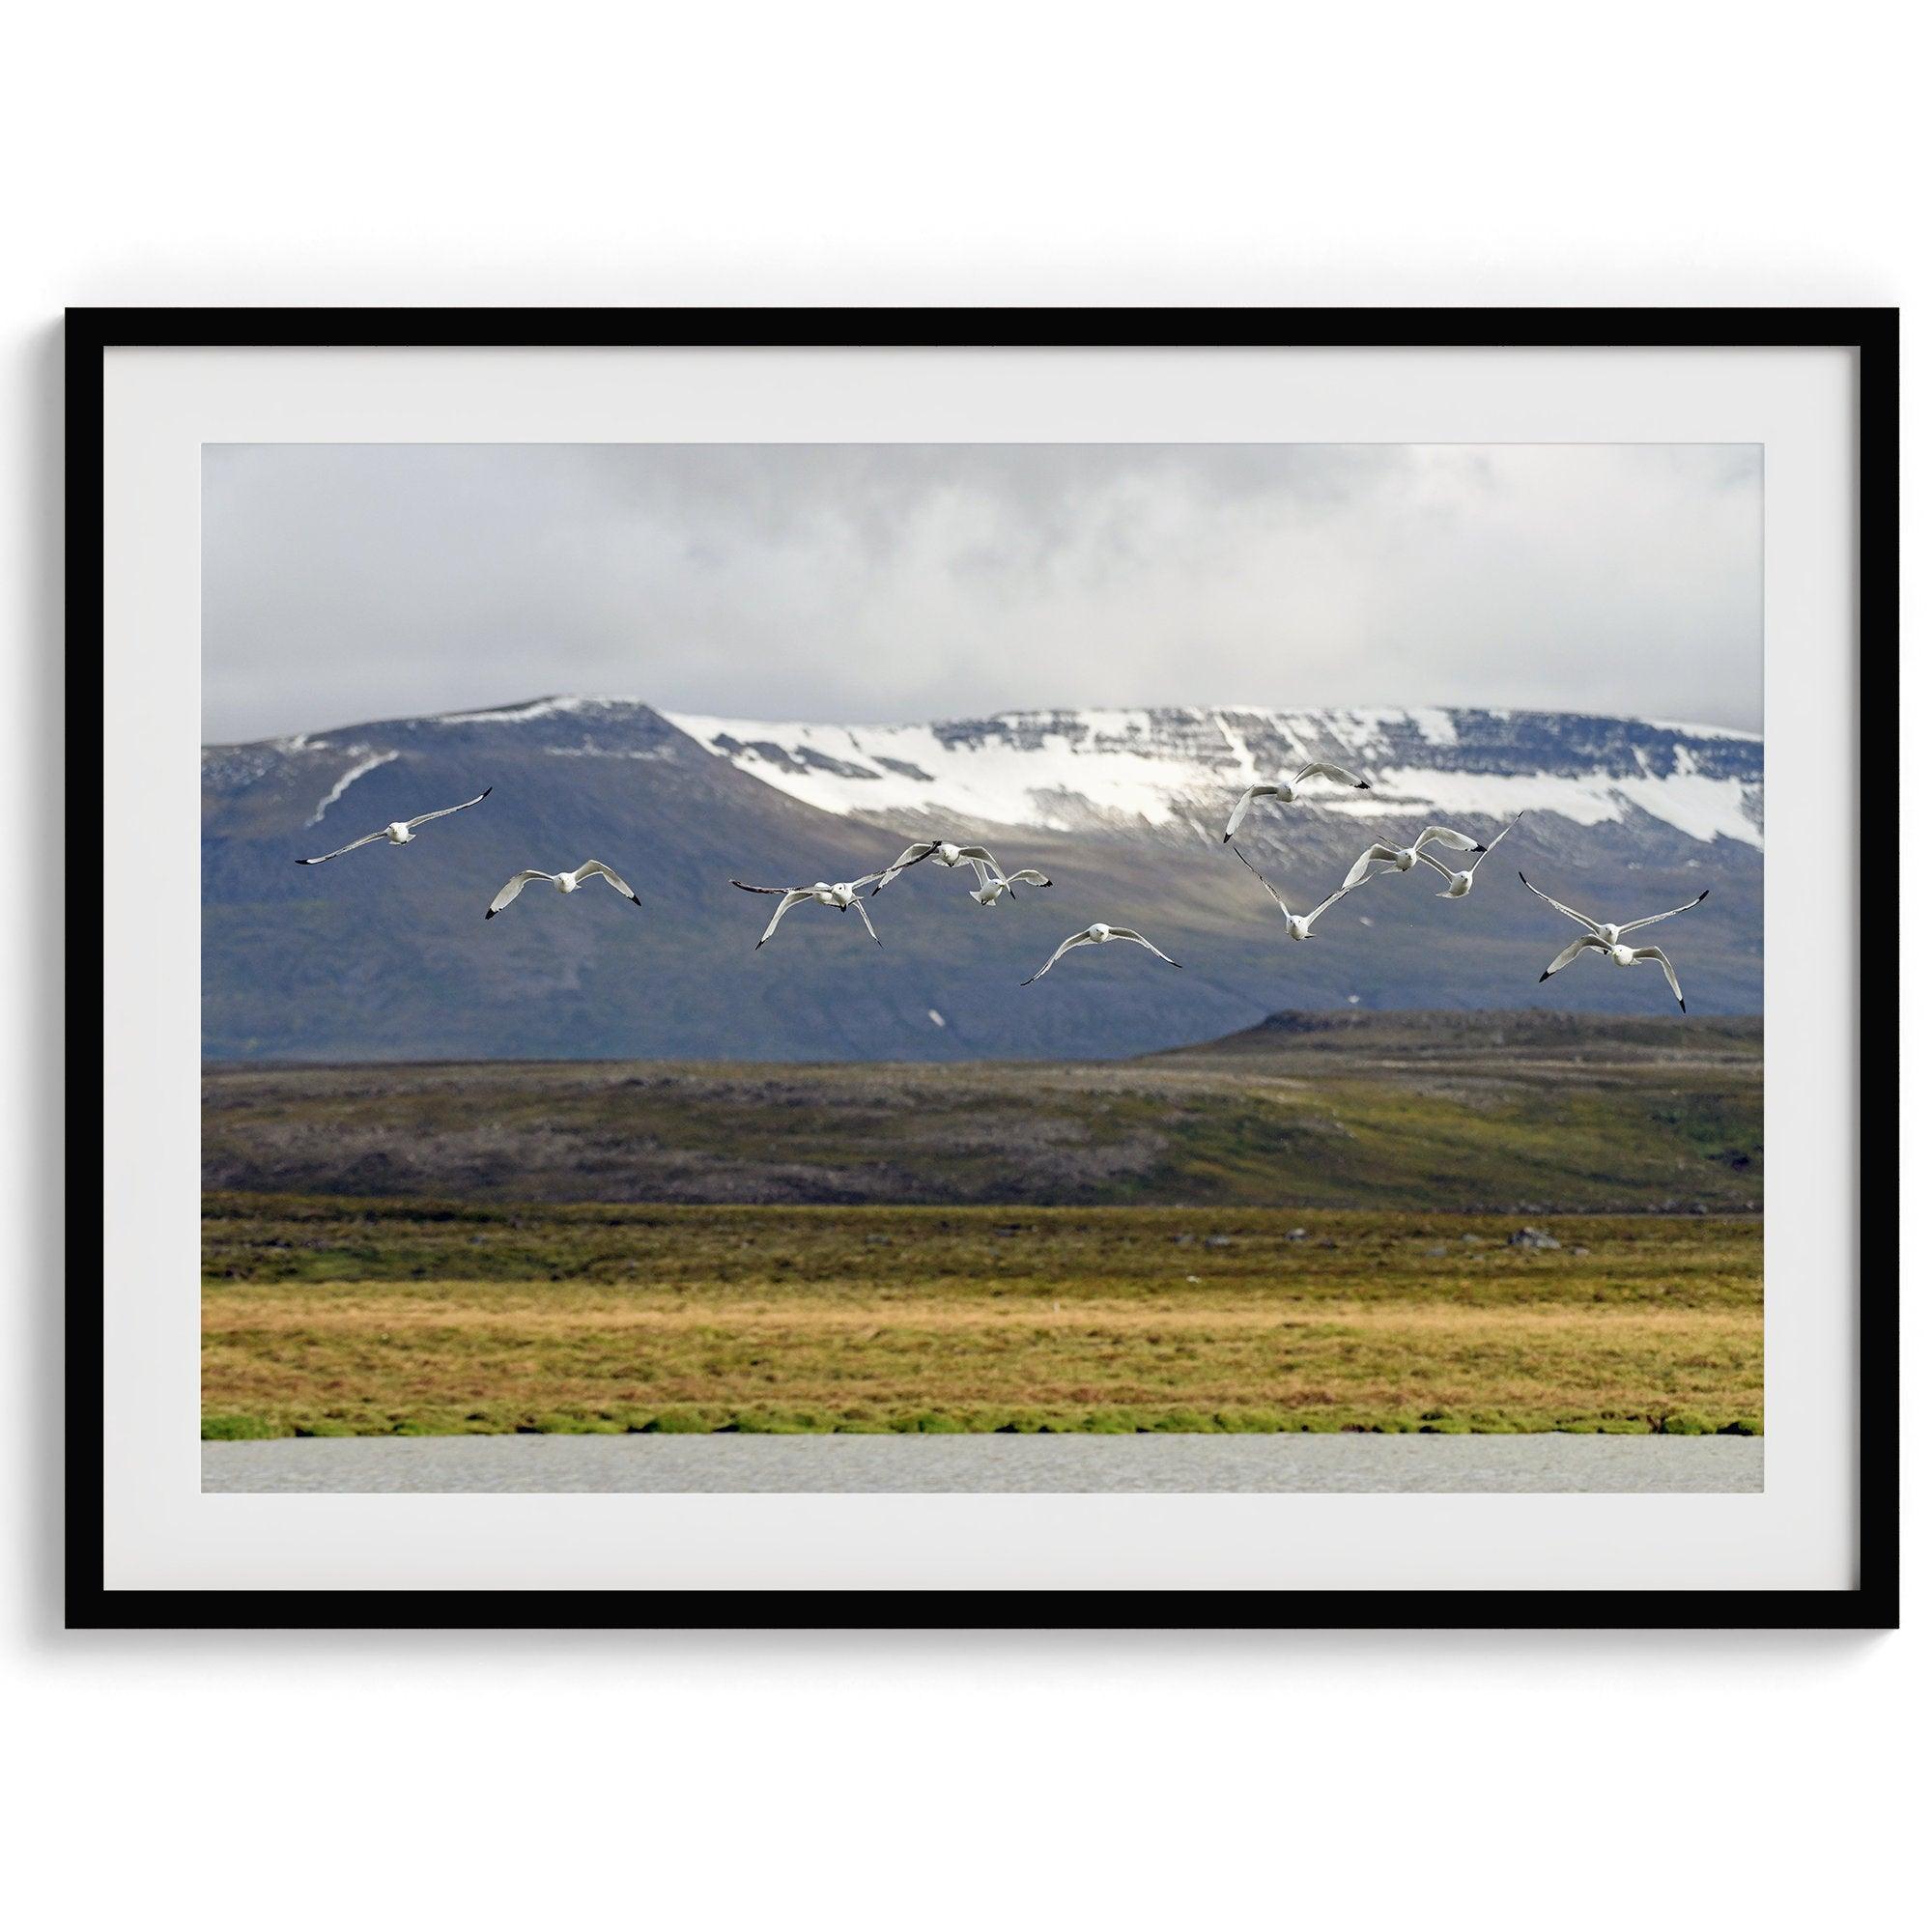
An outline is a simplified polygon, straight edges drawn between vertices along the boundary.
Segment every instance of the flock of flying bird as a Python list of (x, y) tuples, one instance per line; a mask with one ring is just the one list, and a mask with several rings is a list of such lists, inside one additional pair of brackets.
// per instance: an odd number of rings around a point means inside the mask
[[(929, 860), (943, 868), (970, 867), (977, 882), (969, 896), (985, 908), (1021, 885), (1046, 889), (1052, 881), (1032, 867), (1006, 873), (983, 845), (935, 839), (913, 842), (890, 865), (855, 880), (788, 887), (730, 883), (740, 891), (778, 897), (779, 902), (753, 950), (764, 947), (792, 909), (812, 902), (838, 911), (856, 910), (873, 941), (881, 944), (864, 904), (910, 867)], [(1449, 883), (1443, 899), (1467, 896), (1483, 859), (1520, 819), (1520, 812), (1487, 845), (1453, 828), (1430, 825), (1406, 847), (1377, 839), (1353, 863), (1341, 885), (1306, 914), (1296, 913), (1238, 847), (1234, 848), (1282, 913), (1290, 940), (1306, 941), (1320, 916), (1372, 878), (1429, 867)], [(1681, 1009), (1688, 1011), (1675, 970), (1659, 947), (1627, 945), (1625, 935), (1693, 908), (1710, 894), (1664, 912), (1619, 923), (1596, 921), (1537, 889), (1519, 871), (1522, 885), (1585, 931), (1562, 950), (1540, 977), (1544, 981), (1588, 951), (1599, 952), (1620, 968), (1653, 961), (1660, 966)], [(1229, 844), (1255, 804), (1265, 799), (1291, 805), (1303, 798), (1312, 779), (1368, 790), (1370, 781), (1337, 765), (1316, 761), (1269, 782), (1247, 785), (1235, 801), (1222, 839)], [(528, 885), (542, 880), (565, 895), (596, 877), (637, 904), (643, 902), (616, 871), (592, 859), (568, 871), (549, 872), (531, 868), (513, 874), (489, 903), (486, 922), (506, 909)], [(1135, 943), (1171, 966), (1180, 966), (1139, 930), (1097, 922), (1070, 935), (1022, 985), (1032, 985), (1073, 949), (1120, 940)], [(386, 826), (331, 852), (295, 863), (316, 866), (380, 840), (398, 846), (413, 841), (418, 827), (482, 803), (493, 787), (475, 798)], [(1455, 870), (1427, 849), (1474, 855), (1466, 869)]]

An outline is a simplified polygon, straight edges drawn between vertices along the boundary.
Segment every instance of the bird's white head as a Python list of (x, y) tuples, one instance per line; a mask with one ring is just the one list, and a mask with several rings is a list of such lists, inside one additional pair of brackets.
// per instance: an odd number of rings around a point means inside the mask
[(1086, 928), (1086, 937), (1096, 942), (1103, 941), (1109, 936), (1109, 928), (1105, 923), (1095, 923)]
[(388, 825), (385, 829), (387, 837), (392, 843), (399, 844), (412, 841), (413, 835), (409, 825), (401, 820)]
[(1629, 966), (1634, 963), (1634, 950), (1626, 944), (1616, 943), (1608, 948), (1609, 956), (1618, 966)]
[(1454, 875), (1448, 888), (1440, 896), (1455, 898), (1466, 895), (1473, 887), (1473, 871), (1461, 871)]
[(950, 841), (941, 841), (937, 846), (935, 855), (944, 866), (951, 867), (956, 866), (960, 857), (960, 848), (956, 844)]
[(566, 895), (575, 891), (579, 883), (571, 871), (566, 870), (558, 872), (554, 881), (556, 890)]

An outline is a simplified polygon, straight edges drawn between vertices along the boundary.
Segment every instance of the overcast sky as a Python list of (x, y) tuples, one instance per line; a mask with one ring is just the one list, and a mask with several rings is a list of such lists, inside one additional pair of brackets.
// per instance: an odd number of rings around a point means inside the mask
[(639, 697), (661, 708), (779, 720), (919, 721), (1038, 706), (1463, 704), (1594, 710), (1761, 728), (1761, 465), (1756, 445), (1363, 446), (1255, 445), (210, 445), (204, 463), (204, 738), (225, 742), (564, 693)]

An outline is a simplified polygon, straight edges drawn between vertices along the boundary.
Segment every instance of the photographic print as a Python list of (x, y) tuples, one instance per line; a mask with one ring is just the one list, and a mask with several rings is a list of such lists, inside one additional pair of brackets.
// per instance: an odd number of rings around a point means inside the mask
[(254, 443), (202, 450), (202, 1483), (209, 1492), (1758, 1492), (1764, 1476), (1764, 461), (1756, 443)]

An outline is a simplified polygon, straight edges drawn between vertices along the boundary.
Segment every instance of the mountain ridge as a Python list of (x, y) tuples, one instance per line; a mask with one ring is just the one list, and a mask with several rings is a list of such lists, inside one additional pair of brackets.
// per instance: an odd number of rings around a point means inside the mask
[[(480, 711), (431, 714), (203, 750), (204, 1037), (211, 1058), (639, 1057), (809, 1060), (1122, 1057), (1236, 1031), (1284, 1007), (1492, 1007), (1507, 992), (1523, 1006), (1634, 1013), (1656, 1010), (1643, 976), (1578, 966), (1539, 988), (1534, 977), (1563, 939), (1562, 923), (1492, 864), (1467, 900), (1436, 905), (1421, 873), (1378, 883), (1296, 948), (1255, 881), (1219, 845), (1229, 801), (1241, 781), (1323, 754), (1365, 771), (1376, 788), (1255, 810), (1241, 843), (1286, 894), (1322, 893), (1371, 838), (1442, 817), (1486, 838), (1524, 812), (1504, 854), (1558, 895), (1626, 917), (1715, 888), (1711, 904), (1666, 929), (1694, 1011), (1752, 1011), (1761, 1004), (1762, 741), (1745, 732), (1590, 714), (1467, 709), (1020, 711), (918, 726), (757, 724), (660, 711), (639, 699), (554, 696)], [(986, 912), (968, 901), (959, 874), (918, 867), (870, 906), (887, 946), (876, 952), (855, 921), (805, 906), (753, 963), (766, 910), (729, 890), (732, 876), (771, 885), (857, 876), (895, 855), (894, 840), (944, 828), (985, 838), (1008, 866), (1041, 865), (1056, 885)], [(647, 909), (539, 898), (482, 933), (482, 905), (512, 869), (612, 863), (642, 894)], [(1192, 970), (1156, 985), (1106, 948), (1022, 994), (1017, 984), (1067, 932), (1096, 917), (1146, 927)], [(302, 872), (290, 863), (389, 821), (471, 796), (492, 783), (490, 803), (432, 827), (401, 854), (382, 845)]]

